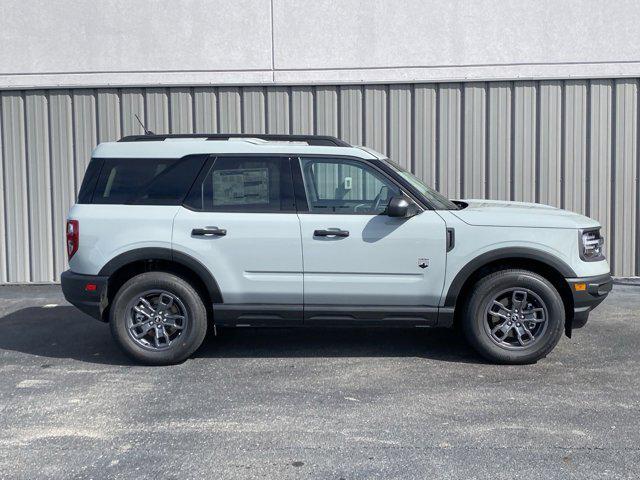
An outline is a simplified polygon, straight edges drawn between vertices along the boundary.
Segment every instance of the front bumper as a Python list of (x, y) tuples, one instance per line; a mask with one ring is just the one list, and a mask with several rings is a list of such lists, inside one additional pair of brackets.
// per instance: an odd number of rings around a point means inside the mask
[[(590, 312), (603, 301), (612, 289), (613, 285), (613, 281), (610, 272), (606, 274), (592, 277), (572, 278), (568, 278), (567, 280), (573, 296), (574, 310), (574, 314), (571, 326), (572, 329), (583, 327), (587, 323), (588, 317)], [(575, 289), (578, 287), (582, 287), (582, 283), (585, 285), (583, 289)]]
[(99, 320), (104, 321), (103, 314), (108, 304), (107, 295), (107, 289), (108, 277), (91, 275), (78, 274), (68, 270), (61, 274), (61, 284), (63, 293), (67, 301), (85, 313)]

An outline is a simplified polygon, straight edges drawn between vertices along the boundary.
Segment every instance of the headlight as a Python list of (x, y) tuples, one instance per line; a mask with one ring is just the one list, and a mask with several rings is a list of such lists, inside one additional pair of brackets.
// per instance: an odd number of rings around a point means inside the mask
[(600, 233), (600, 228), (592, 229), (580, 231), (580, 243), (579, 247), (580, 251), (580, 256), (583, 261), (596, 261), (603, 260), (604, 258), (603, 248), (604, 240)]

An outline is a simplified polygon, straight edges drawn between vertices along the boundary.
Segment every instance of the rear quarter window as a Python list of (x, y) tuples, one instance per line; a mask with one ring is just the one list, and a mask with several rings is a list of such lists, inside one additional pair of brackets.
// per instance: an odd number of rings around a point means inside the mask
[(102, 165), (102, 159), (92, 159), (89, 164), (85, 173), (78, 196), (78, 200), (77, 203), (84, 204), (91, 203), (92, 197)]
[(206, 157), (201, 155), (191, 155), (182, 158), (164, 159), (129, 158), (123, 159), (106, 158), (101, 160), (102, 164), (93, 192), (91, 203), (98, 204), (176, 205), (181, 204), (203, 165)]

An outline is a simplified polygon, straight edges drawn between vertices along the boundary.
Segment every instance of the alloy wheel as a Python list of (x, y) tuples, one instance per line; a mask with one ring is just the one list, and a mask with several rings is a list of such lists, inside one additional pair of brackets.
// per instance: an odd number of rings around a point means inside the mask
[(525, 288), (513, 288), (502, 291), (490, 299), (486, 307), (483, 324), (485, 331), (494, 343), (509, 350), (524, 350), (539, 342), (544, 336), (547, 330), (548, 311), (544, 301), (534, 292)]
[(183, 302), (175, 295), (165, 290), (150, 290), (144, 292), (133, 299), (127, 306), (127, 332), (137, 345), (150, 350), (164, 350), (169, 348), (183, 335), (189, 324), (189, 317)]

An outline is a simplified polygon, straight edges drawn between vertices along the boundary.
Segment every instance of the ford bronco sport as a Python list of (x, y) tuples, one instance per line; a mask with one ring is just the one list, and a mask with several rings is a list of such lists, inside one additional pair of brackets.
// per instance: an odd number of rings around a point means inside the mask
[(584, 216), (540, 204), (479, 200), (449, 200), (379, 153), (363, 147), (354, 147), (334, 137), (282, 135), (148, 135), (127, 137), (118, 142), (100, 144), (94, 151), (76, 202), (69, 213), (66, 233), (70, 269), (62, 274), (62, 289), (68, 301), (95, 318), (109, 323), (114, 339), (129, 356), (148, 364), (171, 364), (185, 360), (202, 344), (207, 329), (219, 326), (364, 326), (449, 327), (457, 325), (473, 347), (489, 361), (514, 364), (532, 363), (549, 354), (563, 334), (585, 325), (590, 311), (604, 299), (613, 286), (598, 223)]

